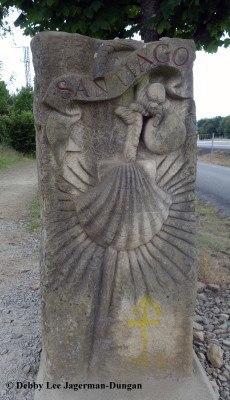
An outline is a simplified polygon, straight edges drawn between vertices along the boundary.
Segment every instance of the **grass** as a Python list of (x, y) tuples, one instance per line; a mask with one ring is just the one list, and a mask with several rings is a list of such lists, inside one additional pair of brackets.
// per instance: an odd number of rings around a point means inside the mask
[(39, 362), (37, 363), (33, 366), (32, 366), (31, 370), (31, 374), (34, 380), (36, 377), (37, 377), (39, 369), (39, 364), (40, 364)]
[(27, 230), (31, 233), (35, 233), (35, 232), (39, 233), (41, 229), (41, 211), (39, 195), (37, 194), (32, 203), (29, 212), (29, 216), (27, 224)]
[(223, 243), (219, 241), (216, 237), (211, 234), (200, 232), (198, 235), (198, 239), (201, 244), (206, 250), (211, 249), (216, 252), (218, 252), (222, 250), (223, 248)]
[(10, 167), (10, 166), (18, 164), (18, 163), (22, 163), (30, 161), (35, 158), (31, 156), (25, 156), (11, 148), (1, 144), (0, 147), (0, 170), (6, 168)]
[(230, 227), (230, 221), (222, 216), (214, 207), (203, 204), (197, 200), (196, 203), (197, 240), (198, 262), (198, 279), (204, 282), (221, 284), (230, 283)]
[(229, 167), (230, 167), (230, 150), (214, 150), (213, 153), (201, 155), (198, 155), (198, 160), (201, 161), (208, 163)]

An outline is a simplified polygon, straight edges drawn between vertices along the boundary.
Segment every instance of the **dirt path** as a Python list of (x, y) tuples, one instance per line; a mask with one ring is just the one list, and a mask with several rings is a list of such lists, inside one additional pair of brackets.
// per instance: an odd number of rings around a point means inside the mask
[(31, 202), (37, 190), (37, 168), (35, 162), (27, 162), (29, 163), (22, 164), (0, 171), (0, 218), (6, 220), (17, 220), (23, 218), (27, 213), (27, 207)]
[[(39, 283), (38, 264), (38, 238), (28, 233), (26, 229), (26, 222), (29, 206), (37, 191), (37, 175), (35, 162), (31, 162), (0, 171), (0, 399), (9, 400), (33, 399), (33, 391), (17, 389), (17, 382), (33, 381), (33, 376), (36, 372), (40, 349), (41, 349), (39, 333), (39, 305), (40, 301), (39, 292), (33, 285)], [(31, 371), (26, 375), (25, 366)]]

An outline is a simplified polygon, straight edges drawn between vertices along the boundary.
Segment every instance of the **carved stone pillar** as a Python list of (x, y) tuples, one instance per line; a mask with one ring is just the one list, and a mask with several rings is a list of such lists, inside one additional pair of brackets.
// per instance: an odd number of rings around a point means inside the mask
[(130, 40), (97, 40), (75, 34), (56, 32), (38, 34), (31, 42), (36, 76), (35, 114), (38, 150), (38, 167), (42, 201), (43, 223), (41, 262), (43, 341), (42, 381), (61, 385), (63, 391), (48, 391), (47, 398), (72, 398), (71, 390), (64, 389), (65, 383), (109, 382), (132, 383), (153, 382), (157, 385), (163, 379), (191, 378), (193, 373), (192, 332), (192, 319), (195, 301), (195, 275), (196, 253), (194, 243), (194, 190), (196, 151), (195, 111), (193, 98), (192, 69), (195, 48), (192, 41), (166, 38), (147, 44)]

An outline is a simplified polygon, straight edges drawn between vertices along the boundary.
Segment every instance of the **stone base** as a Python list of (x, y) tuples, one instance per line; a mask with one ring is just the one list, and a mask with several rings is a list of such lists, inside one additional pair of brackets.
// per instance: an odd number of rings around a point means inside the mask
[[(82, 389), (74, 391), (73, 389), (47, 389), (35, 392), (35, 400), (116, 400), (186, 400), (217, 400), (218, 396), (214, 392), (202, 366), (201, 365), (196, 355), (194, 353), (194, 376), (190, 378), (183, 378), (175, 380), (171, 379), (157, 380), (154, 382), (150, 377), (144, 382), (140, 382), (142, 385), (142, 389), (134, 389), (129, 391), (126, 389), (92, 389), (84, 390)], [(38, 378), (37, 382), (43, 383), (43, 363), (41, 362)], [(131, 382), (137, 384), (138, 382)], [(129, 382), (123, 382), (127, 384)]]

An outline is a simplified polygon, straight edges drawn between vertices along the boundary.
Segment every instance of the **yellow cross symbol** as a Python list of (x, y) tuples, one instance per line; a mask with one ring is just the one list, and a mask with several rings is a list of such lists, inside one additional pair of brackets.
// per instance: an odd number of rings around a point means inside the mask
[(156, 302), (150, 297), (146, 296), (141, 299), (139, 303), (133, 310), (134, 315), (138, 317), (138, 316), (141, 311), (140, 319), (137, 319), (132, 321), (128, 321), (128, 325), (131, 327), (135, 326), (139, 326), (142, 328), (143, 350), (144, 353), (147, 348), (147, 329), (148, 325), (154, 325), (159, 324), (159, 321), (154, 319), (148, 319), (148, 312), (152, 307), (159, 318), (162, 314), (162, 312), (160, 308)]

